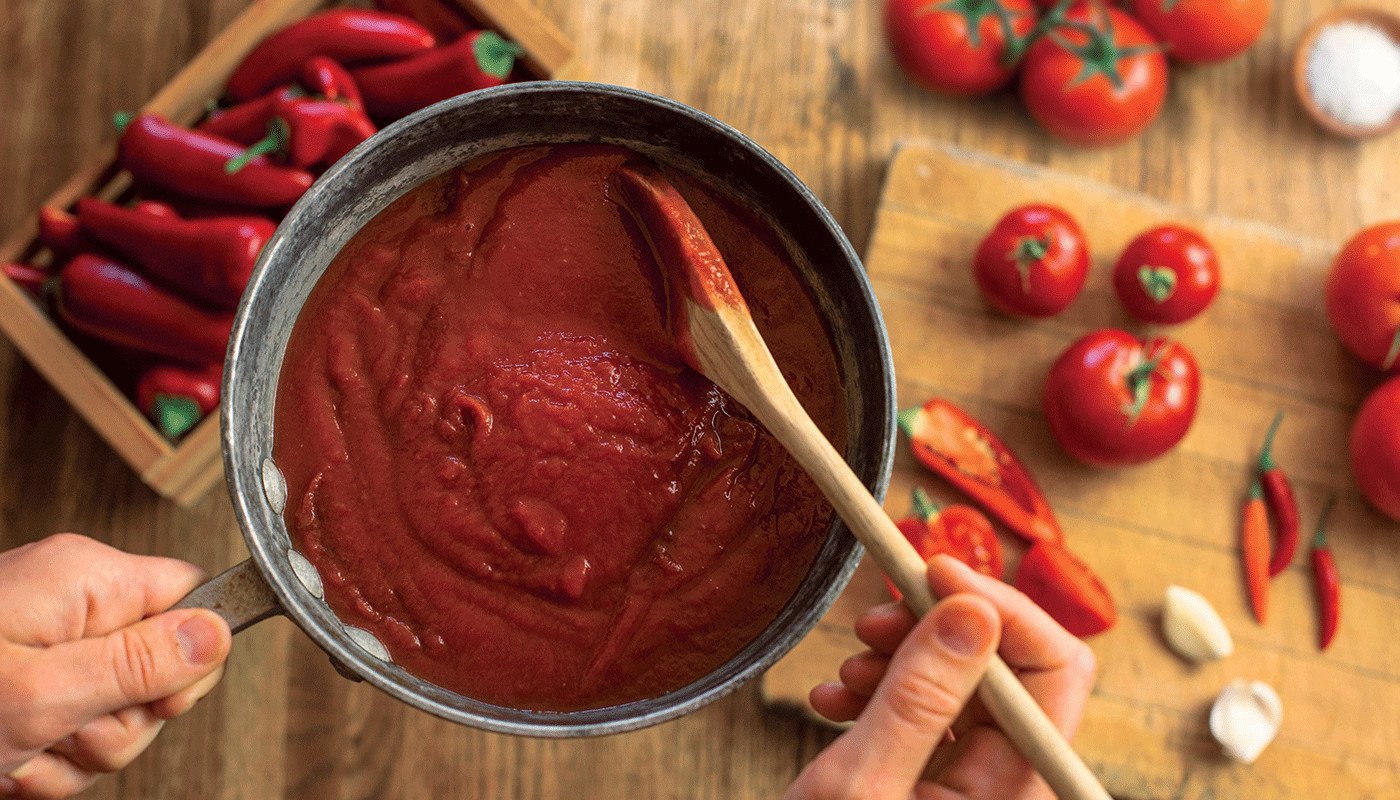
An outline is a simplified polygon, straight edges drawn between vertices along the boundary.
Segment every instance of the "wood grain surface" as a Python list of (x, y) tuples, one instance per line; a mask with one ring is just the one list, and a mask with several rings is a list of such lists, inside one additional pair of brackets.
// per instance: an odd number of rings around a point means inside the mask
[[(1340, 0), (1280, 0), (1263, 41), (1246, 56), (1224, 66), (1177, 70), (1166, 112), (1153, 128), (1133, 143), (1102, 151), (1080, 151), (1056, 144), (1034, 130), (1012, 95), (967, 104), (933, 98), (901, 81), (880, 41), (879, 3), (874, 0), (592, 0), (536, 0), (573, 40), (594, 78), (657, 91), (710, 112), (752, 135), (797, 171), (829, 205), (860, 251), (867, 245), (875, 203), (893, 143), (907, 138), (939, 140), (1090, 177), (1201, 211), (1257, 220), (1334, 241), (1364, 223), (1400, 213), (1400, 137), (1356, 145), (1327, 138), (1313, 128), (1290, 95), (1287, 65), (1293, 39), (1311, 16), (1340, 4)], [(441, 723), (337, 676), (321, 653), (287, 622), (276, 619), (240, 636), (224, 686), (188, 717), (170, 724), (158, 743), (131, 768), (91, 789), (91, 798), (371, 798), (774, 798), (832, 734), (794, 718), (762, 713), (753, 687), (682, 720), (648, 731), (593, 741), (554, 742), (508, 739)], [(110, 114), (143, 103), (245, 6), (247, 0), (0, 0), (0, 229), (9, 229), (112, 139)], [(0, 344), (0, 547), (10, 547), (62, 529), (81, 531), (128, 550), (184, 557), (214, 572), (246, 554), (227, 500), (216, 493), (188, 511), (158, 500), (5, 343)], [(1160, 796), (1191, 790), (1190, 772), (1181, 787), (1163, 786)], [(1097, 498), (1112, 503), (1111, 480)], [(1144, 653), (1124, 653), (1124, 670)], [(1351, 555), (1342, 568), (1364, 569)]]
[[(901, 147), (888, 172), (866, 261), (892, 334), (900, 406), (914, 406), (935, 395), (949, 397), (997, 430), (1047, 488), (1073, 550), (1100, 573), (1119, 604), (1120, 623), (1092, 640), (1101, 668), (1076, 747), (1116, 796), (1138, 800), (1169, 796), (1186, 800), (1300, 800), (1317, 797), (1400, 798), (1400, 649), (1389, 634), (1400, 608), (1400, 526), (1369, 510), (1347, 473), (1346, 434), (1351, 414), (1376, 377), (1355, 367), (1331, 333), (1317, 298), (1335, 247), (1328, 242), (1251, 222), (1194, 213), (1099, 183), (949, 147)], [(1042, 384), (1053, 359), (1089, 329), (1111, 326), (1140, 330), (1119, 307), (1110, 278), (1115, 257), (1137, 232), (1166, 221), (1182, 221), (1200, 229), (1216, 248), (1223, 266), (1222, 292), (1205, 314), (1168, 332), (1193, 350), (1202, 371), (1202, 401), (1192, 430), (1177, 449), (1146, 466), (1112, 471), (1081, 467), (1060, 451), (1041, 419)], [(1275, 452), (1296, 485), (1304, 528), (1309, 531), (1328, 497), (1338, 499), (1328, 525), (1343, 581), (1343, 627), (1328, 653), (1317, 653), (1314, 592), (1306, 552), (1272, 584), (1268, 626), (1252, 622), (1237, 554), (1240, 507), (1264, 431), (1279, 409), (1287, 412)], [(997, 315), (983, 304), (966, 266), (981, 237), (1008, 208), (1052, 197), (1082, 221), (1096, 259), (1085, 291), (1065, 313), (1049, 321), (1028, 324)], [(764, 677), (765, 699), (801, 709), (811, 684), (830, 677), (831, 665), (864, 648), (849, 630), (856, 614), (885, 592), (879, 576), (867, 567), (810, 637)], [(1235, 766), (1219, 755), (1206, 726), (1206, 711), (1219, 689), (1236, 677), (1265, 681), (1280, 690), (1285, 715), (1278, 739), (1252, 767)], [(1221, 662), (1194, 668), (1168, 653), (1158, 632), (1163, 592), (1173, 582), (1200, 592), (1214, 604), (1235, 636), (1236, 654)], [(947, 502), (959, 497), (918, 465), (902, 445), (885, 510), (897, 517), (908, 514), (911, 486), (922, 485)], [(1005, 536), (1010, 575), (1025, 546)]]

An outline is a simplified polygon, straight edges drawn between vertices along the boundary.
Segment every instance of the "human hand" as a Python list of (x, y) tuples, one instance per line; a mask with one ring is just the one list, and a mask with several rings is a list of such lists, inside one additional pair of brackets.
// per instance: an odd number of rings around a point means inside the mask
[(1096, 673), (1095, 659), (1089, 647), (1063, 629), (1025, 595), (1007, 584), (977, 573), (949, 556), (939, 555), (929, 563), (928, 580), (935, 596), (945, 598), (921, 621), (900, 602), (875, 606), (855, 622), (856, 636), (871, 649), (849, 658), (839, 670), (840, 682), (821, 684), (809, 696), (812, 707), (831, 720), (856, 722), (812, 761), (784, 795), (785, 800), (993, 800), (1052, 800), (1055, 795), (977, 705), (963, 717), (950, 757), (931, 764), (931, 756), (975, 691), (993, 651), (997, 650), (1067, 739), (1076, 731)]
[(99, 774), (122, 769), (150, 744), (165, 721), (185, 713), (217, 684), (232, 641), (227, 624), (208, 610), (165, 611), (201, 582), (202, 574), (195, 566), (171, 559), (131, 555), (75, 534), (58, 534), (0, 555), (0, 795), (39, 799), (69, 797), (90, 785)]

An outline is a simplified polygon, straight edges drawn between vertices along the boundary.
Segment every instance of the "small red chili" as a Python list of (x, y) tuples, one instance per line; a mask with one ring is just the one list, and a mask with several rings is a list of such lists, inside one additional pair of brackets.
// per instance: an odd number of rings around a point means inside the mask
[(1273, 513), (1277, 526), (1268, 572), (1270, 577), (1276, 576), (1285, 570), (1291, 562), (1297, 550), (1299, 538), (1299, 518), (1295, 494), (1288, 478), (1278, 466), (1272, 453), (1275, 437), (1283, 418), (1281, 410), (1276, 416), (1267, 434), (1258, 458), (1258, 474), (1269, 510)]
[(0, 264), (0, 269), (9, 279), (37, 296), (42, 296), (45, 290), (45, 286), (51, 277), (48, 273), (25, 264), (11, 263)]
[(1336, 499), (1330, 497), (1320, 516), (1314, 537), (1311, 555), (1314, 573), (1314, 581), (1319, 611), (1318, 641), (1320, 650), (1326, 650), (1335, 638), (1339, 626), (1340, 606), (1340, 582), (1335, 560), (1326, 540), (1325, 523)]

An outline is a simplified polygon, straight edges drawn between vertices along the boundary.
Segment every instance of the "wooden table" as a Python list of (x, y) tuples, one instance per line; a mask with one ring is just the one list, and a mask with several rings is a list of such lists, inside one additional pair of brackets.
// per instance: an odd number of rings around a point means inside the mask
[[(1087, 152), (1056, 145), (1032, 128), (1012, 96), (965, 104), (932, 98), (901, 81), (881, 43), (877, 0), (692, 0), (539, 0), (575, 39), (596, 78), (660, 92), (708, 111), (746, 131), (795, 169), (830, 206), (859, 249), (865, 245), (884, 164), (894, 141), (926, 137), (1086, 175), (1190, 206), (1340, 240), (1360, 225), (1400, 212), (1400, 137), (1357, 146), (1326, 138), (1307, 122), (1292, 97), (1286, 67), (1293, 39), (1309, 18), (1339, 3), (1333, 0), (1280, 0), (1264, 40), (1247, 56), (1224, 66), (1176, 71), (1168, 109), (1146, 136), (1114, 149)], [(318, 650), (286, 620), (273, 620), (240, 637), (224, 686), (186, 718), (171, 724), (153, 749), (123, 774), (97, 784), (89, 797), (210, 798), (430, 798), (774, 798), (831, 735), (796, 720), (761, 714), (752, 687), (683, 720), (639, 733), (593, 741), (555, 742), (509, 739), (444, 724), (339, 677)], [(244, 0), (0, 0), (0, 227), (10, 227), (111, 136), (110, 114), (144, 100), (245, 4)], [(157, 500), (15, 354), (0, 341), (0, 547), (8, 548), (61, 529), (80, 531), (127, 550), (178, 556), (215, 571), (245, 557), (227, 499), (216, 493), (188, 513)]]

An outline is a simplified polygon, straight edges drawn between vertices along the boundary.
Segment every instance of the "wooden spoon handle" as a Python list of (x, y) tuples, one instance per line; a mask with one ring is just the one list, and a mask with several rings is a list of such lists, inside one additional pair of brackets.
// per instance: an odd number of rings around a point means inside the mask
[[(801, 406), (786, 384), (760, 381), (745, 387), (760, 395), (740, 398), (807, 471), (857, 538), (863, 543), (877, 564), (901, 592), (905, 603), (922, 618), (935, 604), (925, 576), (927, 565)], [(1058, 795), (1063, 800), (1112, 800), (1107, 792), (1000, 656), (994, 653), (977, 693), (997, 724)]]

